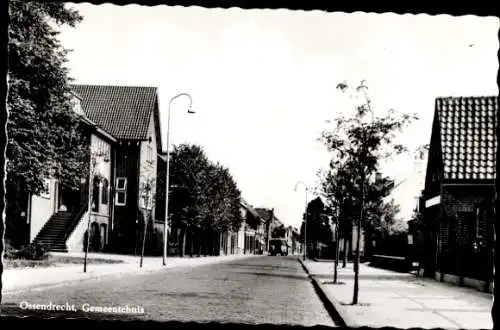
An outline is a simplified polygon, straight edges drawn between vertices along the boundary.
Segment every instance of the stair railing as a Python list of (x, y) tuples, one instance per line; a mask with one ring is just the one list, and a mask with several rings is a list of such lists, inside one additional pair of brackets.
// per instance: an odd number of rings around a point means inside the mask
[(65, 231), (65, 235), (63, 239), (64, 243), (66, 243), (66, 242), (69, 237), (73, 232), (77, 226), (83, 216), (88, 209), (88, 198), (85, 198), (85, 199), (79, 211), (72, 216), (72, 220), (69, 226), (66, 227)]

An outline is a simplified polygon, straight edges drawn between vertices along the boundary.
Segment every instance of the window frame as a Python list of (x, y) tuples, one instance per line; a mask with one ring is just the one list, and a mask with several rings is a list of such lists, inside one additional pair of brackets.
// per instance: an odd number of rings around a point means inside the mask
[(109, 191), (110, 189), (109, 182), (105, 177), (101, 182), (101, 188), (100, 186), (101, 193), (100, 204), (103, 205), (108, 205), (109, 203)]
[[(127, 178), (125, 177), (117, 177), (115, 181), (115, 205), (118, 206), (125, 206), (127, 202)], [(120, 198), (118, 197), (122, 194), (123, 196), (123, 202), (120, 202)], [(121, 179), (123, 182), (123, 187), (120, 187), (119, 183), (120, 181)]]
[(150, 164), (152, 164), (154, 161), (153, 152), (153, 148), (150, 142), (147, 146), (146, 155), (146, 162)]

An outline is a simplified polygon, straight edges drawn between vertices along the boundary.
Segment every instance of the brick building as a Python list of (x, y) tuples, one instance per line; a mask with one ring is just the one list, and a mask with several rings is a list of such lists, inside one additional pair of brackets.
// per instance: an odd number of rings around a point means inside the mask
[(422, 246), (419, 258), (420, 270), (425, 276), (434, 277), (439, 280), (473, 287), (490, 292), (493, 270), (493, 254), (492, 250), (493, 236), (493, 206), (496, 153), (496, 132), (498, 97), (461, 97), (436, 98), (435, 109), (424, 190), (422, 194), (423, 217), (421, 227)]

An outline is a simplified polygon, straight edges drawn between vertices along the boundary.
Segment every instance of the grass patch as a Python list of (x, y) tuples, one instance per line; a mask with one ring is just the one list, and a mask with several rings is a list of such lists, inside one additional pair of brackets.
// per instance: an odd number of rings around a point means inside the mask
[[(58, 266), (63, 265), (74, 265), (83, 264), (85, 258), (81, 257), (59, 256), (54, 256), (49, 254), (46, 259), (40, 260), (33, 260), (22, 258), (4, 258), (4, 265), (5, 269), (20, 268), (42, 268)], [(113, 260), (101, 258), (88, 258), (87, 261), (88, 264), (111, 264), (124, 263), (120, 260)]]

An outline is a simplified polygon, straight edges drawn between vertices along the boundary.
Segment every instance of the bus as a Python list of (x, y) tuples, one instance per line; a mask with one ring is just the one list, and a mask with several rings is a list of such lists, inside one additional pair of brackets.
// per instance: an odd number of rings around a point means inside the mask
[(279, 254), (281, 256), (287, 256), (288, 254), (288, 247), (286, 239), (282, 238), (273, 238), (269, 240), (269, 247), (270, 251), (269, 251), (271, 256), (275, 256)]

